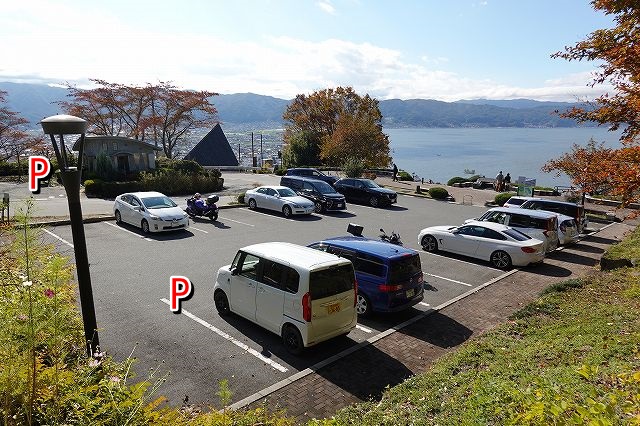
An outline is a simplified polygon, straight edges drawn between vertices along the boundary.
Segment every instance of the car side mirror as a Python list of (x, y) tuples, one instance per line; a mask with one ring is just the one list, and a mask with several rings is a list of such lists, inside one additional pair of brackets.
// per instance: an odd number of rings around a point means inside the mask
[(134, 210), (138, 212), (143, 211), (143, 208), (140, 206), (134, 206), (133, 209)]
[(231, 268), (230, 271), (232, 276), (238, 275), (238, 272), (237, 268), (233, 267), (235, 268)]
[(454, 230), (450, 233), (454, 234), (458, 234), (461, 232), (457, 229)]

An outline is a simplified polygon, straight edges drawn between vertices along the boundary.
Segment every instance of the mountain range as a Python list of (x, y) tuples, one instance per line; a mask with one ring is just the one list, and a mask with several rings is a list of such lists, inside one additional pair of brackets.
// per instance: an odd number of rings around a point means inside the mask
[[(562, 112), (577, 104), (562, 102), (544, 102), (526, 99), (504, 100), (488, 100), (482, 99), (448, 102), (420, 99), (404, 100), (393, 99), (379, 101), (379, 107), (383, 116), (383, 126), (392, 128), (411, 127), (421, 128), (518, 127), (577, 127), (576, 121), (559, 118), (557, 111)], [(225, 94), (214, 97), (212, 101), (218, 110), (219, 119), (226, 128), (283, 128), (282, 115), (290, 101), (273, 97), (249, 93), (238, 94)], [(38, 84), (0, 82), (0, 90), (8, 93), (6, 99), (8, 108), (30, 121), (30, 127), (35, 129), (39, 127), (37, 123), (43, 118), (63, 112), (56, 103), (66, 98), (68, 89)]]

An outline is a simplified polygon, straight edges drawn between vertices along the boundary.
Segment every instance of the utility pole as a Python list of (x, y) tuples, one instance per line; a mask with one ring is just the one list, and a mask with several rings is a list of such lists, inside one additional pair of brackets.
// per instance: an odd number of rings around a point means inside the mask
[(238, 143), (238, 165), (242, 164), (241, 163), (241, 158), (240, 143)]
[(262, 133), (260, 133), (260, 150), (261, 156), (260, 167), (263, 167), (264, 162), (263, 151), (263, 144)]
[(256, 167), (256, 158), (254, 152), (254, 134), (255, 133), (251, 132), (251, 145), (252, 167)]

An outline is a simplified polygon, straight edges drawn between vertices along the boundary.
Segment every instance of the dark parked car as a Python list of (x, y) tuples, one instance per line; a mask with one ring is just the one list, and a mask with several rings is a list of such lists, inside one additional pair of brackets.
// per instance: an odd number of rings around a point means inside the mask
[(341, 194), (335, 191), (333, 187), (327, 183), (319, 180), (295, 176), (282, 176), (280, 185), (288, 187), (292, 189), (299, 195), (313, 201), (315, 205), (314, 209), (316, 213), (321, 213), (325, 211), (346, 210), (346, 204), (345, 197)]
[(327, 175), (314, 168), (291, 168), (286, 170), (286, 176), (299, 176), (323, 181), (333, 186), (338, 179), (337, 177)]
[(397, 202), (397, 192), (380, 186), (370, 179), (365, 179), (345, 178), (337, 181), (333, 186), (337, 191), (345, 196), (347, 200), (364, 203), (366, 203), (373, 207), (390, 205)]
[(350, 260), (354, 265), (358, 285), (356, 310), (359, 315), (364, 317), (374, 311), (383, 312), (394, 312), (410, 308), (423, 300), (424, 294), (423, 274), (419, 255), (417, 251), (377, 240), (355, 236), (344, 236), (327, 239), (310, 244), (309, 247), (331, 253)]

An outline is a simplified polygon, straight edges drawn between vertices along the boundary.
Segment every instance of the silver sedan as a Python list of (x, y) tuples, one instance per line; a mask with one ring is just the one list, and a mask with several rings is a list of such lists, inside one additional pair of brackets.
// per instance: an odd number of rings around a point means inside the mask
[(292, 189), (282, 186), (263, 186), (247, 191), (245, 195), (245, 201), (249, 206), (250, 209), (263, 208), (282, 212), (285, 217), (289, 217), (296, 214), (311, 214), (314, 210), (314, 203), (306, 198), (297, 195)]

